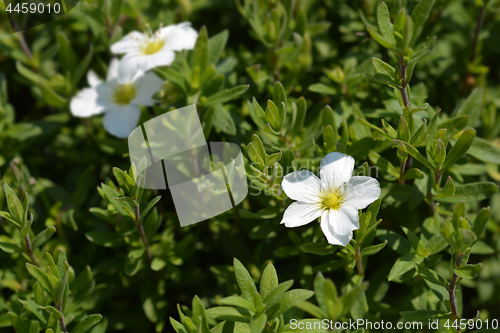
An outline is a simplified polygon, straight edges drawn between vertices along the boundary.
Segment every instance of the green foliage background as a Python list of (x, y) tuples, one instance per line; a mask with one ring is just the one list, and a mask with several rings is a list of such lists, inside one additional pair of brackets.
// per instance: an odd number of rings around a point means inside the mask
[[(398, 74), (373, 58), (380, 59), (397, 69), (399, 59), (372, 38), (365, 25), (376, 28), (378, 0), (352, 1), (270, 1), (197, 0), (159, 1), (85, 0), (63, 17), (21, 33), (12, 34), (2, 7), (0, 29), (0, 183), (7, 183), (23, 203), (27, 192), (33, 217), (31, 236), (42, 234), (33, 254), (44, 268), (51, 262), (46, 252), (63, 266), (63, 250), (71, 267), (59, 270), (58, 283), (68, 271), (69, 303), (64, 313), (71, 332), (172, 332), (170, 317), (183, 324), (173, 324), (178, 332), (204, 332), (232, 313), (212, 307), (220, 305), (254, 309), (245, 319), (230, 319), (254, 324), (237, 324), (234, 332), (285, 332), (291, 318), (369, 319), (395, 322), (404, 319), (450, 317), (450, 305), (434, 273), (451, 280), (457, 253), (483, 267), (476, 279), (462, 272), (457, 290), (458, 316), (464, 318), (499, 319), (500, 279), (500, 198), (496, 185), (500, 180), (500, 85), (500, 3), (496, 0), (436, 0), (414, 49), (424, 42), (433, 49), (414, 67), (409, 90), (412, 112), (402, 110), (400, 91), (369, 80), (392, 84)], [(85, 75), (90, 68), (104, 78), (111, 55), (108, 47), (130, 31), (188, 21), (201, 33), (195, 50), (179, 53), (172, 67), (155, 69), (156, 74), (167, 81), (154, 108), (142, 110), (141, 122), (173, 109), (196, 103), (208, 141), (230, 141), (241, 145), (248, 162), (247, 172), (252, 185), (249, 196), (241, 206), (205, 222), (180, 228), (169, 192), (146, 191), (137, 196), (122, 170), (129, 170), (127, 142), (108, 135), (102, 127), (102, 117), (80, 119), (72, 117), (68, 107), (71, 97), (87, 85)], [(355, 242), (345, 248), (328, 245), (316, 223), (290, 230), (279, 224), (289, 200), (279, 187), (284, 172), (301, 166), (314, 167), (330, 151), (343, 151), (353, 156), (363, 172), (376, 165), (383, 197), (360, 216), (364, 229), (356, 233)], [(40, 330), (59, 329), (52, 310), (31, 310), (19, 300), (52, 304), (25, 267), (30, 260), (20, 232), (3, 214), (0, 221), (0, 332), (14, 332), (13, 321), (18, 333), (39, 332), (30, 322), (40, 320)], [(289, 302), (277, 296), (275, 303), (287, 311), (261, 310), (249, 280), (264, 281), (274, 288), (276, 281), (274, 266), (280, 282), (292, 279), (295, 291)], [(462, 247), (452, 249), (454, 238), (438, 228), (442, 218), (451, 217), (454, 210), (469, 218), (450, 220), (456, 230), (469, 229), (469, 220), (487, 223), (485, 232)], [(137, 217), (123, 209), (139, 203), (144, 216), (144, 227), (152, 252), (150, 263), (136, 228)], [(391, 22), (403, 6), (411, 13), (419, 1), (387, 0)], [(102, 313), (103, 319), (95, 328), (76, 329), (87, 314)], [(408, 166), (404, 151), (413, 156), (413, 171), (401, 178), (400, 163)], [(0, 192), (0, 209), (7, 212), (8, 192)], [(477, 43), (473, 42), (481, 10), (485, 12)], [(452, 156), (451, 144), (465, 148), (453, 159), (445, 160), (445, 155)], [(178, 313), (177, 304), (195, 322), (194, 328)], [(336, 304), (324, 304), (318, 297), (324, 293)], [(221, 298), (242, 293), (245, 300)], [(402, 268), (398, 261), (401, 256), (409, 264)], [(222, 332), (221, 324), (211, 331)], [(338, 302), (337, 295), (349, 295)]]

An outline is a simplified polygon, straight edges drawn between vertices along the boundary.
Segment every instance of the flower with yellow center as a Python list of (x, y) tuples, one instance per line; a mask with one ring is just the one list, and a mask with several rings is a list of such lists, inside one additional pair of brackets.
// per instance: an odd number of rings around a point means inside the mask
[(157, 66), (168, 66), (175, 60), (175, 51), (180, 51), (184, 49), (193, 49), (198, 35), (198, 33), (191, 27), (189, 22), (185, 22), (180, 24), (161, 27), (153, 33), (147, 25), (147, 32), (133, 31), (111, 46), (111, 51), (115, 54), (124, 54), (120, 64), (120, 72), (129, 73), (129, 77), (138, 70), (145, 72)]
[(128, 78), (129, 73), (124, 74), (119, 72), (119, 59), (113, 59), (109, 66), (107, 78), (105, 82), (100, 80), (91, 70), (88, 74), (88, 80), (90, 87), (82, 90), (71, 100), (70, 109), (73, 115), (77, 117), (88, 117), (99, 114), (104, 113), (103, 123), (106, 130), (113, 135), (122, 138), (126, 138), (137, 125), (140, 117), (140, 105), (149, 106), (154, 105), (153, 95), (160, 90), (163, 83), (153, 72), (146, 73), (138, 71)]
[(321, 218), (321, 228), (330, 244), (346, 246), (352, 238), (354, 230), (359, 229), (359, 219), (358, 210), (365, 208), (380, 197), (381, 190), (380, 185), (375, 178), (363, 176), (352, 176), (354, 165), (354, 160), (350, 155), (334, 152), (325, 156), (320, 165), (320, 179), (310, 171), (304, 170), (294, 172), (285, 176), (282, 183), (282, 187), (287, 196), (296, 201), (286, 209), (281, 223), (288, 227), (298, 227), (309, 223), (316, 219)]

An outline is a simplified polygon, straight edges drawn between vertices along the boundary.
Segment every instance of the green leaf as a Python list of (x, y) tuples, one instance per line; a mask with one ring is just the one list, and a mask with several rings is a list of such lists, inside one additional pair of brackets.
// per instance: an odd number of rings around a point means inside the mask
[(409, 44), (410, 46), (414, 44), (421, 32), (424, 24), (427, 19), (434, 4), (434, 0), (421, 0), (415, 7), (411, 15), (411, 18), (413, 22), (413, 29), (412, 38)]
[(223, 90), (207, 98), (205, 102), (203, 104), (206, 106), (214, 105), (217, 104), (224, 103), (235, 98), (236, 98), (236, 96), (241, 94), (247, 91), (249, 87), (249, 85), (242, 85), (229, 89)]
[(145, 209), (141, 211), (141, 215), (139, 221), (139, 222), (144, 220), (148, 214), (160, 200), (161, 198), (161, 196), (157, 196), (148, 203)]
[(438, 128), (443, 129), (445, 129), (453, 135), (458, 132), (464, 129), (465, 127), (469, 122), (470, 117), (467, 115), (463, 115), (461, 116), (457, 116), (448, 120), (438, 124)]
[(203, 73), (208, 65), (209, 51), (208, 47), (209, 43), (208, 39), (207, 30), (204, 25), (200, 30), (198, 37), (196, 41), (195, 46), (192, 52), (191, 67), (193, 69), (199, 67), (201, 73)]
[(101, 188), (103, 190), (107, 200), (122, 216), (128, 216), (133, 219), (135, 219), (135, 217), (131, 210), (132, 208), (129, 204), (123, 201), (114, 200), (119, 197), (120, 197), (120, 195), (117, 191), (105, 184), (102, 184)]
[(374, 82), (382, 83), (394, 88), (398, 89), (402, 88), (399, 82), (398, 83), (395, 79), (388, 75), (380, 72), (376, 72), (374, 76), (368, 75), (369, 79)]
[(475, 234), (478, 240), (481, 237), (484, 232), (486, 228), (486, 226), (490, 218), (490, 212), (491, 212), (489, 207), (485, 207), (480, 210), (476, 217), (471, 226), (471, 229)]
[(398, 140), (393, 140), (395, 144), (402, 145), (406, 147), (408, 153), (421, 163), (426, 166), (431, 170), (433, 171), (435, 170), (435, 166), (430, 162), (414, 147), (410, 144), (409, 143)]
[(419, 264), (425, 259), (413, 252), (412, 253), (408, 253), (397, 259), (390, 272), (388, 278), (389, 281), (395, 280), (411, 270), (415, 268), (413, 263), (414, 259), (416, 263)]
[(473, 128), (476, 124), (480, 116), (483, 107), (484, 91), (483, 87), (480, 86), (473, 90), (471, 93), (455, 114), (455, 116), (469, 116), (470, 118), (469, 123)]
[(293, 137), (298, 134), (303, 127), (304, 122), (307, 110), (307, 104), (304, 98), (305, 97), (300, 97), (296, 102), (296, 104), (292, 102), (292, 125), (288, 134), (289, 137)]
[(40, 325), (38, 321), (32, 321), (30, 327), (29, 333), (39, 333), (40, 329)]
[(109, 247), (113, 247), (120, 246), (125, 244), (123, 238), (116, 234), (111, 232), (93, 231), (85, 233), (86, 238), (92, 242), (102, 246)]
[(27, 262), (26, 267), (29, 273), (39, 282), (41, 286), (54, 301), (56, 298), (54, 292), (53, 287), (46, 274), (46, 273), (41, 270), (41, 269), (34, 265), (28, 263)]
[(478, 201), (483, 200), (492, 196), (498, 191), (498, 187), (494, 183), (486, 182), (478, 182), (462, 185), (455, 185), (455, 194), (452, 196), (440, 198), (436, 198), (435, 197), (436, 201), (448, 203), (457, 203), (462, 201), (467, 202), (474, 202)]
[(365, 281), (359, 285), (355, 287), (354, 287), (345, 293), (340, 299), (342, 303), (342, 309), (341, 316), (345, 316), (346, 315), (350, 312), (352, 307), (355, 303), (360, 297), (367, 290), (369, 283)]
[(396, 178), (399, 178), (399, 171), (394, 165), (384, 158), (380, 156), (376, 151), (370, 150), (368, 154), (368, 156), (371, 162), (375, 165), (380, 168), (380, 170), (389, 174)]
[(422, 45), (419, 51), (415, 52), (411, 58), (406, 64), (409, 65), (413, 64), (425, 57), (434, 47), (436, 43), (436, 37), (433, 37), (429, 45), (425, 44), (427, 43), (422, 44)]
[(186, 95), (187, 95), (188, 88), (187, 87), (187, 83), (183, 74), (177, 71), (176, 71), (170, 67), (166, 68), (157, 67), (153, 69), (153, 72), (158, 75), (161, 79), (169, 81), (169, 82)]
[(476, 137), (474, 140), (472, 145), (468, 151), (467, 154), (472, 156), (481, 161), (484, 162), (496, 164), (500, 164), (500, 148), (494, 145), (494, 144), (479, 137)]
[(382, 36), (392, 44), (396, 44), (393, 27), (392, 23), (391, 23), (389, 11), (386, 4), (382, 1), (379, 5), (377, 9), (377, 20), (378, 26)]
[(422, 276), (425, 279), (430, 282), (447, 288), (448, 287), (448, 283), (445, 278), (444, 278), (435, 271), (424, 266), (419, 264), (415, 263), (415, 269), (417, 270), (418, 274)]
[(43, 306), (41, 308), (49, 312), (58, 318), (59, 320), (64, 318), (64, 317), (63, 313), (59, 311), (59, 310), (52, 306)]
[(428, 323), (428, 320), (432, 319), (443, 318), (448, 318), (451, 314), (452, 313), (443, 311), (435, 310), (417, 310), (415, 311), (401, 311), (400, 313), (403, 319), (409, 322), (419, 322)]
[(35, 237), (32, 242), (32, 248), (34, 249), (42, 245), (51, 238), (54, 233), (56, 232), (56, 228), (52, 226), (46, 228)]
[(376, 72), (379, 72), (387, 75), (391, 77), (394, 77), (395, 73), (395, 69), (391, 66), (385, 62), (377, 58), (373, 57), (372, 60), (372, 62), (376, 70)]
[(295, 289), (286, 292), (282, 294), (278, 297), (272, 298), (267, 304), (265, 311), (268, 317), (268, 320), (271, 320), (281, 315), (293, 307), (295, 303), (306, 300), (313, 296), (314, 292), (309, 290), (299, 289)]
[(234, 258), (233, 262), (235, 273), (237, 283), (242, 293), (244, 298), (256, 304), (255, 298), (259, 296), (258, 295), (257, 290), (252, 278), (249, 273), (246, 269), (238, 259)]
[(194, 325), (198, 328), (198, 332), (203, 333), (209, 333), (209, 329), (208, 322), (205, 309), (199, 297), (196, 295), (193, 299), (192, 306), (193, 311), (192, 316), (193, 321)]
[(279, 284), (277, 273), (273, 264), (269, 263), (263, 271), (260, 283), (260, 292), (261, 298), (265, 298), (269, 292)]
[(404, 175), (403, 178), (405, 180), (418, 179), (422, 179), (423, 177), (423, 172), (416, 168), (412, 168), (408, 170), (407, 170)]
[(132, 190), (135, 185), (135, 181), (128, 175), (125, 172), (118, 168), (114, 167), (113, 169), (113, 173), (119, 185), (125, 192), (126, 193), (130, 195), (132, 194)]
[(328, 95), (336, 95), (339, 93), (338, 92), (334, 87), (321, 83), (316, 83), (311, 85), (310, 85), (308, 89), (309, 91), (321, 94)]
[(63, 73), (68, 73), (73, 74), (76, 67), (76, 57), (69, 41), (65, 33), (59, 30), (56, 35), (56, 39), (58, 47), (59, 55), (59, 59)]
[(224, 305), (238, 307), (249, 310), (255, 312), (255, 308), (254, 304), (250, 301), (242, 297), (238, 296), (228, 296), (230, 297), (221, 298), (220, 303)]
[(311, 242), (313, 243), (308, 243), (300, 246), (300, 247), (303, 252), (316, 254), (317, 255), (321, 255), (323, 256), (332, 254), (336, 249), (337, 248), (333, 245), (326, 243), (321, 243)]
[(384, 248), (388, 241), (386, 239), (384, 242), (379, 244), (370, 246), (365, 248), (362, 250), (361, 251), (361, 256), (367, 256), (376, 254)]
[(253, 333), (261, 333), (265, 329), (267, 322), (267, 316), (264, 312), (259, 314), (255, 315), (251, 318), (250, 325), (250, 332)]
[(443, 188), (438, 192), (434, 191), (434, 189), (431, 190), (433, 194), (435, 199), (438, 198), (445, 198), (451, 196), (455, 194), (455, 185), (451, 177), (448, 177), (448, 178)]
[(475, 129), (466, 129), (461, 135), (455, 144), (447, 155), (444, 161), (441, 170), (442, 172), (451, 166), (468, 151), (472, 144), (474, 140), (476, 133)]
[(281, 295), (289, 289), (290, 289), (293, 284), (293, 280), (289, 280), (279, 284), (269, 291), (263, 300), (263, 303), (267, 304), (272, 301), (273, 301), (273, 299)]
[(214, 307), (206, 310), (207, 317), (216, 319), (217, 320), (225, 320), (232, 321), (243, 322), (250, 323), (250, 314), (247, 310), (230, 307)]
[(465, 279), (475, 279), (478, 275), (480, 272), (482, 268), (482, 263), (477, 263), (479, 264), (471, 265), (466, 265), (462, 267), (459, 269), (453, 269), (453, 272), (460, 277), (464, 278)]
[(280, 105), (282, 103), (287, 104), (287, 96), (284, 88), (282, 84), (278, 81), (276, 81), (274, 85), (273, 94), (273, 101), (278, 105)]
[(43, 98), (46, 103), (51, 106), (58, 107), (60, 108), (66, 106), (67, 102), (67, 100), (56, 92), (48, 85), (42, 81), (39, 85), (40, 90)]
[(391, 44), (391, 42), (386, 39), (377, 32), (370, 27), (367, 27), (367, 30), (372, 37), (374, 39), (381, 45), (386, 48), (393, 51), (394, 52), (399, 55), (404, 55), (404, 53), (401, 49), (396, 46)]
[(232, 117), (229, 111), (224, 107), (220, 104), (216, 104), (214, 107), (214, 113), (215, 111), (214, 117), (212, 122), (214, 127), (219, 131), (232, 135), (236, 135), (236, 126)]
[(228, 34), (229, 36), (228, 30), (226, 29), (214, 36), (209, 39), (208, 46), (209, 54), (208, 59), (208, 63), (211, 64), (217, 64), (218, 61), (226, 45), (228, 38)]
[(12, 312), (8, 312), (8, 315), (12, 324), (12, 325), (17, 333), (29, 333), (29, 328), (27, 324), (27, 321), (20, 318), (14, 313)]
[(91, 328), (102, 320), (102, 315), (98, 314), (95, 314), (87, 316), (81, 320), (78, 324), (71, 332), (72, 333), (83, 333), (88, 332)]
[[(5, 252), (10, 254), (13, 253), (24, 253), (25, 251), (22, 247), (12, 242), (14, 241), (9, 239), (10, 240), (6, 242), (0, 241), (0, 249), (1, 249)], [(2, 238), (0, 238), (0, 239), (4, 239)]]

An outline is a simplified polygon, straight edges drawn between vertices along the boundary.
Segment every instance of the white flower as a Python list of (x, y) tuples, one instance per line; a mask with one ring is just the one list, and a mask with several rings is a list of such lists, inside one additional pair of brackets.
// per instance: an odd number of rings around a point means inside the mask
[(381, 190), (378, 181), (372, 177), (360, 176), (352, 176), (354, 165), (354, 160), (351, 156), (336, 152), (332, 152), (325, 156), (320, 165), (320, 179), (310, 171), (304, 170), (291, 173), (285, 176), (282, 182), (282, 187), (287, 196), (296, 201), (286, 209), (281, 223), (288, 227), (299, 227), (311, 222), (321, 216), (321, 228), (330, 244), (346, 246), (352, 238), (354, 230), (359, 229), (359, 222), (358, 209), (363, 209), (380, 197)]
[(118, 71), (119, 64), (119, 60), (113, 59), (109, 66), (106, 82), (101, 81), (94, 72), (89, 71), (87, 77), (90, 88), (86, 88), (80, 91), (71, 101), (70, 105), (71, 113), (77, 117), (88, 117), (99, 114), (105, 113), (103, 122), (106, 130), (113, 135), (122, 138), (126, 138), (137, 125), (140, 117), (140, 105), (149, 106), (154, 105), (153, 94), (160, 90), (163, 83), (154, 73), (144, 73), (138, 70), (130, 79)]
[(198, 33), (191, 27), (189, 22), (185, 22), (177, 25), (172, 25), (158, 29), (154, 34), (150, 31), (147, 33), (142, 33), (137, 31), (133, 31), (116, 43), (111, 46), (111, 51), (116, 54), (125, 54), (120, 63), (120, 72), (124, 72), (141, 70), (145, 72), (148, 70), (158, 66), (166, 66), (171, 64), (175, 60), (175, 55), (174, 51), (179, 51), (183, 49), (193, 49), (198, 35)]

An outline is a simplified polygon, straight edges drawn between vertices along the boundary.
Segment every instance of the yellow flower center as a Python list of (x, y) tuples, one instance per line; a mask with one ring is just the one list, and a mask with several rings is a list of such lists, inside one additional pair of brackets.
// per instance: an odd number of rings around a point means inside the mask
[(141, 49), (141, 50), (143, 54), (148, 55), (154, 54), (161, 50), (164, 45), (164, 40), (157, 38), (151, 38), (153, 39), (148, 39), (146, 43), (144, 43)]
[(113, 93), (113, 100), (116, 104), (121, 105), (125, 105), (129, 104), (131, 100), (133, 100), (136, 96), (136, 90), (133, 84), (131, 83), (124, 83), (126, 84), (121, 84), (117, 85)]
[(324, 193), (321, 197), (321, 202), (324, 209), (339, 209), (344, 200), (344, 196), (338, 191), (331, 191), (333, 192), (328, 192)]

